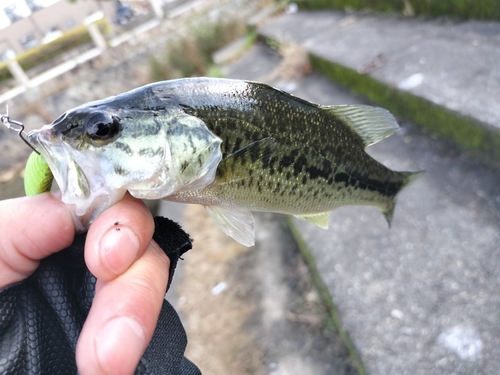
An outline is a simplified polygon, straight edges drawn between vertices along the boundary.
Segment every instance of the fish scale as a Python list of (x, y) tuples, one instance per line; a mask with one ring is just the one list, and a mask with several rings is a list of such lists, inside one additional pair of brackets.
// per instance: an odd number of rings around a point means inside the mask
[(293, 214), (323, 227), (327, 226), (329, 212), (343, 205), (369, 205), (379, 207), (390, 225), (398, 192), (417, 178), (418, 173), (392, 171), (368, 155), (364, 149), (392, 134), (399, 129), (394, 117), (384, 109), (362, 105), (346, 106), (319, 106), (261, 83), (235, 80), (203, 78), (191, 78), (155, 83), (109, 98), (83, 105), (67, 112), (50, 125), (30, 133), (29, 138), (48, 162), (63, 193), (63, 201), (77, 206), (77, 217), (85, 217), (87, 225), (103, 210), (121, 198), (127, 190), (135, 197), (150, 199), (160, 198), (180, 202), (202, 204), (223, 231), (245, 245), (250, 246), (254, 240), (252, 211), (266, 211)]
[[(332, 204), (359, 202), (364, 201), (373, 202), (375, 196), (365, 195), (360, 189), (360, 194), (355, 193), (359, 185), (350, 186), (338, 177), (348, 173), (341, 166), (334, 166), (330, 161), (311, 148), (300, 144), (300, 136), (288, 139), (276, 132), (258, 130), (253, 132), (232, 131), (230, 127), (221, 125), (221, 119), (216, 120), (212, 126), (211, 118), (224, 117), (225, 113), (217, 112), (205, 116), (206, 111), (200, 110), (191, 112), (204, 120), (208, 127), (216, 134), (225, 140), (222, 144), (223, 148), (223, 158), (239, 150), (242, 144), (249, 144), (254, 140), (272, 136), (276, 137), (280, 146), (268, 163), (260, 161), (258, 165), (247, 157), (241, 165), (242, 170), (260, 170), (259, 179), (255, 185), (257, 192), (252, 183), (255, 177), (249, 174), (234, 184), (222, 188), (215, 185), (207, 187), (206, 191), (198, 191), (201, 197), (211, 189), (211, 195), (218, 194), (221, 203), (230, 204), (235, 201), (254, 210), (263, 211), (285, 212), (299, 214), (304, 212), (304, 205), (308, 207), (309, 213), (319, 212), (332, 207)], [(271, 205), (255, 196), (256, 191), (260, 196), (263, 191), (274, 195), (278, 182), (281, 188), (280, 199), (274, 199)], [(168, 199), (173, 200), (178, 199), (184, 201), (195, 199), (190, 192), (188, 198), (181, 193)], [(299, 185), (312, 193), (312, 198), (302, 193), (302, 189), (298, 189)], [(232, 124), (237, 129), (244, 129), (244, 125), (233, 120)], [(397, 174), (382, 166), (383, 171), (392, 176)], [(394, 191), (388, 198), (392, 199), (398, 191)], [(370, 158), (363, 150), (363, 159)], [(291, 149), (286, 148), (287, 143), (292, 143)], [(332, 189), (326, 189), (325, 184), (331, 185)], [(308, 125), (315, 126), (314, 122), (309, 122)], [(321, 200), (315, 199), (321, 194)], [(312, 204), (304, 204), (310, 200)], [(273, 128), (272, 122), (268, 127)], [(344, 200), (347, 195), (349, 200)], [(336, 191), (335, 198), (333, 192)]]
[[(313, 105), (300, 99), (279, 91), (276, 93), (284, 98), (271, 98), (267, 92), (270, 87), (257, 83), (248, 95), (252, 96), (259, 103), (253, 105), (257, 108), (248, 121), (258, 130), (250, 136), (246, 132), (245, 140), (249, 143), (256, 139), (272, 136), (291, 145), (296, 148), (311, 147), (327, 157), (333, 159), (338, 167), (344, 169), (344, 173), (349, 173), (350, 166), (356, 165), (357, 174), (368, 177), (375, 176), (385, 179), (398, 179), (398, 175), (379, 163), (374, 164), (373, 159), (364, 152), (362, 139), (350, 129), (339, 123), (340, 121), (334, 116), (328, 116), (322, 111), (318, 111), (319, 106)], [(240, 106), (237, 99), (233, 102), (226, 103), (226, 111), (220, 111), (218, 106), (215, 112), (210, 108), (202, 107), (196, 108), (190, 113), (203, 119), (216, 135), (228, 139), (227, 148), (223, 148), (223, 155), (234, 152), (238, 148), (230, 147), (236, 143), (235, 135), (227, 131), (228, 127), (217, 126), (217, 121), (226, 116), (231, 117), (231, 111), (227, 111), (227, 107), (238, 109)], [(239, 123), (236, 129), (244, 129)], [(211, 119), (218, 118), (213, 125)], [(325, 142), (325, 133), (329, 141)], [(299, 159), (294, 161), (299, 163), (303, 160)], [(285, 103), (291, 100), (293, 104)], [(288, 121), (283, 121), (284, 116)], [(242, 89), (241, 95), (245, 94)]]

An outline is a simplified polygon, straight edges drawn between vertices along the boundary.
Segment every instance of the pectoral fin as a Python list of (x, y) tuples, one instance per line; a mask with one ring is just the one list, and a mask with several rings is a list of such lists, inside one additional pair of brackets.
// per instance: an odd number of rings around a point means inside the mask
[(217, 170), (217, 184), (223, 184), (229, 182), (234, 182), (244, 178), (248, 178), (248, 170), (250, 166), (260, 163), (265, 167), (276, 151), (278, 143), (275, 138), (269, 137), (253, 142), (225, 157), (219, 164)]
[(324, 229), (328, 229), (328, 222), (330, 214), (330, 212), (326, 212), (317, 214), (309, 215), (294, 215), (298, 218), (305, 220), (318, 226)]
[(215, 206), (206, 206), (205, 208), (221, 230), (226, 234), (245, 246), (250, 247), (254, 245), (254, 221), (252, 213), (248, 209), (235, 207)]

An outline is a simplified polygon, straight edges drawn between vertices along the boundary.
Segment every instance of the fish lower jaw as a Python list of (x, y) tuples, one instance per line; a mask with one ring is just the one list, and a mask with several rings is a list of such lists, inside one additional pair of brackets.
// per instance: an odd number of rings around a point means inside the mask
[(86, 231), (95, 219), (102, 213), (110, 207), (122, 199), (126, 192), (124, 189), (116, 189), (118, 190), (108, 191), (93, 192), (90, 196), (84, 199), (76, 199), (73, 197), (68, 197), (63, 195), (62, 200), (67, 206), (71, 214), (73, 221), (78, 232)]

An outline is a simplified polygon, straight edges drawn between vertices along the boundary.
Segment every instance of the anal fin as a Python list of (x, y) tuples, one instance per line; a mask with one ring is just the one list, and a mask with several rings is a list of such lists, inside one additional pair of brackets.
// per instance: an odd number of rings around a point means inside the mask
[(249, 247), (253, 246), (255, 242), (254, 225), (254, 221), (252, 213), (246, 208), (219, 206), (214, 205), (212, 206), (205, 206), (207, 211), (218, 226), (224, 233), (243, 245)]
[(294, 215), (297, 217), (301, 219), (305, 220), (318, 226), (324, 229), (328, 229), (328, 222), (330, 214), (330, 212), (323, 212), (323, 213), (303, 215)]

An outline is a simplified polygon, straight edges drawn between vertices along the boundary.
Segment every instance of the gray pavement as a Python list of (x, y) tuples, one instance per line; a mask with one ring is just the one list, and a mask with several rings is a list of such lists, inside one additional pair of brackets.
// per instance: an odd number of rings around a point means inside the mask
[[(295, 220), (294, 224), (315, 260), (322, 279), (327, 285), (345, 328), (353, 341), (369, 374), (497, 374), (500, 363), (500, 174), (497, 168), (467, 155), (455, 143), (426, 134), (419, 126), (404, 122), (399, 133), (366, 150), (377, 159), (395, 170), (426, 170), (425, 174), (413, 185), (401, 194), (391, 230), (376, 209), (361, 207), (346, 207), (331, 213), (329, 230), (323, 230), (303, 221)], [(365, 17), (329, 12), (300, 12), (282, 16), (268, 23), (258, 32), (275, 39), (298, 42), (310, 51), (354, 69), (360, 69), (381, 53), (382, 62), (370, 74), (392, 86), (410, 91), (440, 105), (476, 119), (479, 126), (497, 127), (500, 122), (500, 63), (500, 24), (474, 22), (450, 24), (369, 16)], [(322, 104), (356, 103), (360, 101), (323, 77), (313, 74), (296, 82), (295, 95)], [(407, 78), (420, 73), (412, 88)]]
[[(463, 22), (401, 18), (379, 15), (346, 14), (332, 11), (301, 12), (277, 17), (258, 30), (260, 34), (279, 41), (297, 43), (308, 52), (351, 70), (370, 77), (387, 86), (426, 100), (454, 113), (471, 119), (487, 131), (497, 135), (500, 131), (500, 29), (500, 23), (471, 21)], [(437, 128), (441, 124), (422, 124)], [(453, 133), (453, 128), (445, 131)]]

